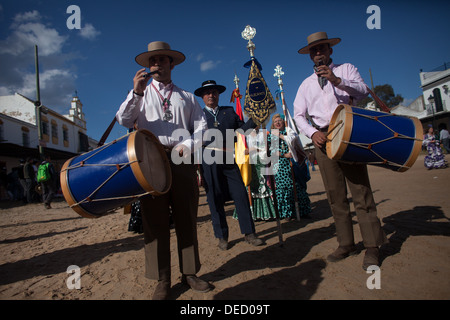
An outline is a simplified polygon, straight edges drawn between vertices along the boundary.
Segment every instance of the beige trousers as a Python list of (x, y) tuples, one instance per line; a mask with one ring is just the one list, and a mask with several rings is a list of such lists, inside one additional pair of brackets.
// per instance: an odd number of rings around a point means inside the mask
[(354, 237), (352, 220), (349, 201), (347, 197), (347, 183), (351, 193), (363, 241), (365, 247), (378, 247), (387, 242), (385, 234), (381, 228), (380, 222), (377, 216), (377, 211), (371, 188), (366, 164), (346, 163), (329, 159), (326, 154), (325, 150), (316, 148), (315, 154), (320, 170), (322, 178), (326, 191), (328, 200), (335, 222), (337, 240), (340, 246), (348, 246), (354, 244)]

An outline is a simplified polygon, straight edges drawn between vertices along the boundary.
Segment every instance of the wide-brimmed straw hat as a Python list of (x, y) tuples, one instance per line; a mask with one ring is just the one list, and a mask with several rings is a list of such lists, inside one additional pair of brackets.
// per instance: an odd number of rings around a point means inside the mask
[(329, 43), (331, 47), (337, 44), (342, 40), (339, 38), (333, 38), (329, 39), (326, 32), (317, 32), (308, 36), (307, 39), (308, 45), (304, 47), (297, 51), (301, 54), (309, 54), (310, 48), (319, 44), (325, 43)]
[(208, 80), (203, 82), (201, 87), (195, 90), (194, 93), (195, 95), (201, 97), (203, 96), (203, 92), (204, 90), (213, 88), (218, 90), (219, 94), (223, 93), (226, 89), (226, 87), (221, 85), (217, 85), (215, 80)]
[(159, 41), (155, 41), (148, 44), (148, 51), (142, 53), (138, 55), (135, 59), (138, 64), (145, 67), (150, 67), (149, 63), (149, 59), (153, 56), (158, 55), (166, 55), (172, 58), (175, 65), (182, 63), (185, 59), (185, 55), (178, 51), (172, 50), (169, 44), (165, 42)]

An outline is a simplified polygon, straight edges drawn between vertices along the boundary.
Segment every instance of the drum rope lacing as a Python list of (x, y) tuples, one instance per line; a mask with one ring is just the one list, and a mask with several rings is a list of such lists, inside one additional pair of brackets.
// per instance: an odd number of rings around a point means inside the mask
[(90, 202), (111, 200), (131, 198), (138, 198), (145, 195), (152, 194), (152, 192), (146, 192), (141, 194), (135, 195), (116, 197), (110, 198), (92, 199), (96, 192), (97, 192), (110, 180), (121, 170), (126, 167), (131, 165), (133, 163), (138, 162), (138, 160), (131, 161), (126, 163), (112, 164), (86, 164), (85, 161), (91, 158), (111, 145), (119, 141), (124, 138), (129, 137), (126, 135), (109, 143), (99, 148), (93, 153), (89, 156), (74, 165), (66, 167), (62, 172), (67, 170), (79, 168), (85, 166), (101, 166), (105, 167), (109, 166), (113, 166), (118, 169), (114, 172), (101, 184), (85, 198), (74, 204), (70, 205), (71, 208), (77, 206), (81, 204)]
[[(349, 112), (350, 114), (370, 119), (375, 121), (381, 124), (393, 133), (393, 136), (388, 138), (383, 139), (370, 143), (359, 143), (348, 141), (341, 141), (344, 143), (368, 150), (374, 154), (383, 161), (379, 162), (368, 162), (367, 164), (375, 165), (376, 164), (389, 165), (396, 166), (402, 168), (410, 168), (410, 167), (390, 161), (384, 158), (372, 149), (373, 145), (388, 141), (396, 138), (413, 140), (417, 141), (421, 141), (423, 140), (408, 136), (397, 132), (384, 123), (379, 120), (379, 118), (394, 116), (395, 115), (390, 114), (374, 116), (365, 115), (352, 112)], [(331, 130), (335, 130), (339, 125), (338, 131), (345, 126), (342, 121), (337, 123), (335, 127)]]

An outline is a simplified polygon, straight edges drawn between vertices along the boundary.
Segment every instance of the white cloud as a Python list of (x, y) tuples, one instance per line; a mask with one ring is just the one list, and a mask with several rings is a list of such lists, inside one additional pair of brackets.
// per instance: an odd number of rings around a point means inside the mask
[(95, 29), (95, 28), (92, 24), (88, 23), (87, 22), (83, 28), (81, 28), (80, 35), (84, 38), (88, 39), (89, 40), (94, 40), (101, 32)]
[(0, 39), (0, 80), (0, 95), (6, 95), (20, 93), (31, 99), (36, 99), (36, 83), (34, 69), (34, 46), (37, 45), (39, 50), (39, 57), (40, 79), (41, 99), (43, 104), (57, 111), (61, 111), (68, 108), (70, 101), (70, 95), (74, 93), (76, 75), (71, 72), (67, 64), (69, 54), (62, 52), (68, 38), (60, 34), (56, 29), (45, 23), (43, 18), (37, 10), (17, 14), (13, 19), (8, 36), (4, 39)]
[(217, 61), (209, 60), (208, 61), (202, 62), (200, 65), (200, 70), (203, 72), (205, 72), (209, 70), (213, 69), (217, 67), (217, 65), (221, 63), (221, 61)]
[(40, 14), (37, 10), (33, 10), (33, 11), (22, 13), (17, 14), (13, 19), (14, 23), (13, 25), (16, 24), (33, 21), (38, 21), (41, 19), (41, 15)]
[(196, 60), (196, 61), (201, 62), (199, 61), (203, 60), (204, 55), (202, 54), (204, 53), (201, 53), (197, 55)]
[(5, 40), (0, 40), (0, 54), (4, 54), (19, 55), (32, 48), (37, 44), (39, 48), (39, 55), (46, 56), (60, 52), (67, 37), (60, 35), (56, 29), (46, 27), (43, 23), (40, 22), (41, 18), (40, 13), (36, 11), (21, 13), (17, 14), (14, 18), (11, 26), (12, 32)]

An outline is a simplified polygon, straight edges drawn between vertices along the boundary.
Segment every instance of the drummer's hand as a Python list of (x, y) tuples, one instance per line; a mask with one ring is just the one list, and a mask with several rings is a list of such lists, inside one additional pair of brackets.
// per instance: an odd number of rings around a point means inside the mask
[(324, 132), (318, 131), (316, 131), (311, 137), (311, 139), (316, 147), (321, 148), (323, 147), (327, 140), (327, 138)]
[(318, 71), (315, 73), (319, 76), (321, 76), (325, 78), (329, 81), (335, 86), (338, 86), (341, 82), (341, 78), (335, 76), (335, 75), (331, 69), (327, 66), (326, 65), (322, 65), (317, 67)]
[(134, 92), (139, 95), (143, 95), (148, 82), (151, 77), (144, 78), (144, 75), (147, 74), (145, 68), (138, 70), (133, 79), (134, 85)]

